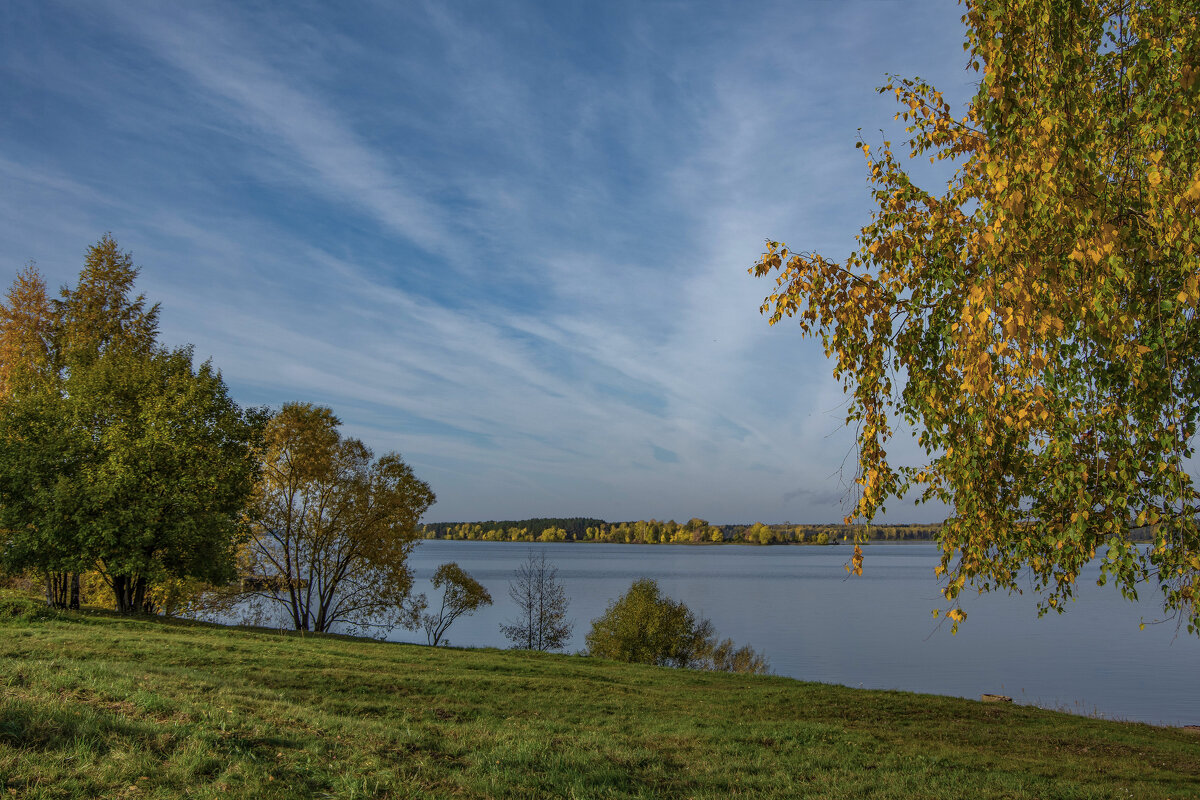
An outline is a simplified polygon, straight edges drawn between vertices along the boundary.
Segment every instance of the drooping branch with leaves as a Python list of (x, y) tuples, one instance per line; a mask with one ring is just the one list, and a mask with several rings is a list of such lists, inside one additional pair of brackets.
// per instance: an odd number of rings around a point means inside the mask
[[(850, 517), (871, 519), (888, 501), (911, 490), (954, 509), (941, 534), (943, 589), (955, 627), (966, 616), (960, 605), (963, 587), (1033, 591), (1041, 612), (1063, 609), (1084, 566), (1102, 552), (1100, 583), (1111, 580), (1131, 599), (1145, 583), (1158, 586), (1165, 611), (1200, 632), (1198, 494), (1188, 469), (1200, 408), (1200, 15), (1192, 2), (1047, 2), (970, 0), (966, 5), (966, 52), (980, 79), (977, 92), (961, 117), (934, 87), (918, 79), (893, 78), (879, 90), (897, 97), (911, 157), (946, 163), (954, 172), (942, 192), (919, 188), (887, 140), (877, 149), (862, 141), (877, 208), (858, 238), (859, 248), (840, 262), (770, 241), (752, 274), (775, 275), (777, 288), (762, 305), (772, 324), (791, 316), (805, 333), (820, 335), (850, 398), (848, 423), (858, 426), (860, 501)], [(893, 464), (887, 446), (898, 423), (915, 428), (928, 459), (918, 464)], [(1154, 531), (1150, 548), (1134, 546), (1130, 531), (1148, 526)], [(861, 574), (863, 554), (857, 546), (849, 569)]]

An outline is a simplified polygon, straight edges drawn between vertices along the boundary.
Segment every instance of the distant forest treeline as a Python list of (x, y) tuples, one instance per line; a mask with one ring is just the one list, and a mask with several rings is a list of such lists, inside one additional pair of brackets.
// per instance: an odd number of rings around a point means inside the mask
[[(530, 542), (595, 542), (657, 544), (834, 544), (844, 541), (854, 541), (855, 535), (863, 532), (866, 525), (824, 524), (734, 524), (714, 525), (696, 517), (681, 525), (673, 520), (662, 522), (656, 520), (613, 523), (594, 518), (570, 518), (535, 518), (523, 520), (427, 523), (420, 528), (425, 539)], [(870, 525), (869, 541), (934, 541), (941, 524), (897, 524), (893, 525)], [(1132, 541), (1153, 541), (1153, 528), (1145, 527), (1131, 530)]]
[[(685, 523), (658, 520), (612, 523), (599, 519), (578, 517), (574, 518), (539, 518), (503, 521), (430, 523), (423, 526), (424, 538), (435, 539), (530, 542), (535, 541), (563, 542), (568, 541), (661, 544), (831, 544), (851, 539), (865, 528), (861, 525), (827, 524), (765, 524), (761, 523), (713, 525), (703, 519), (693, 518)], [(941, 525), (871, 525), (869, 539), (888, 541), (921, 541), (934, 539)]]

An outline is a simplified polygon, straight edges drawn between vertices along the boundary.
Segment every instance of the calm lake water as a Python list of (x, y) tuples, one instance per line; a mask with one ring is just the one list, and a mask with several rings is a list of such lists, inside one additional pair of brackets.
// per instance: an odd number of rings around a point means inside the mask
[[(968, 616), (955, 637), (930, 612), (943, 604), (932, 571), (939, 557), (933, 544), (870, 545), (863, 577), (848, 578), (844, 567), (850, 547), (750, 546), (705, 547), (602, 544), (504, 543), (430, 540), (420, 543), (411, 560), (417, 579), (416, 591), (435, 596), (428, 581), (439, 564), (454, 560), (490, 590), (496, 605), (456, 621), (447, 634), (453, 646), (507, 647), (498, 626), (516, 615), (507, 591), (509, 580), (530, 551), (546, 553), (567, 593), (575, 626), (568, 652), (581, 650), (591, 622), (638, 577), (654, 578), (665, 592), (712, 620), (719, 635), (753, 647), (768, 657), (773, 673), (812, 681), (978, 698), (981, 693), (1007, 694), (1019, 702), (1084, 714), (1169, 725), (1200, 724), (1200, 639), (1169, 622), (1137, 628), (1162, 616), (1149, 589), (1140, 605), (1123, 600), (1114, 588), (1094, 586), (1096, 568), (1080, 577), (1080, 596), (1064, 614), (1038, 618), (1031, 596), (985, 595), (964, 597)], [(398, 630), (389, 639), (424, 643), (424, 633)]]

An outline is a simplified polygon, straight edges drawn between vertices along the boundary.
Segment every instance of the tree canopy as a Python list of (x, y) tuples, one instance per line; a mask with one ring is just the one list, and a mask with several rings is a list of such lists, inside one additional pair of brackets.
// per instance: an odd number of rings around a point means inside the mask
[[(860, 501), (852, 516), (871, 519), (889, 499), (913, 489), (954, 509), (940, 536), (945, 593), (955, 625), (965, 617), (959, 595), (967, 582), (979, 590), (1032, 588), (1042, 614), (1073, 597), (1080, 570), (1104, 547), (1100, 583), (1111, 580), (1130, 598), (1146, 581), (1159, 586), (1164, 609), (1200, 631), (1198, 495), (1188, 469), (1200, 408), (1200, 147), (1200, 11), (1188, 0), (1084, 0), (1055, 4), (1025, 0), (969, 0), (964, 48), (980, 78), (976, 94), (961, 116), (928, 82), (893, 77), (879, 91), (896, 95), (911, 156), (946, 162), (954, 170), (944, 191), (922, 189), (886, 139), (877, 149), (862, 141), (877, 209), (858, 235), (858, 249), (840, 261), (771, 241), (751, 273), (776, 276), (777, 288), (763, 303), (772, 323), (794, 316), (804, 332), (819, 334), (851, 398), (848, 419), (858, 430)], [(887, 447), (898, 419), (917, 429), (927, 458), (920, 464), (892, 464)], [(1154, 530), (1150, 548), (1135, 547), (1130, 532), (1144, 525)], [(857, 547), (849, 569), (860, 574), (863, 554)]]
[(49, 379), (55, 329), (53, 309), (47, 294), (45, 282), (35, 266), (30, 265), (17, 275), (6, 294), (6, 302), (0, 305), (0, 398), (8, 398), (30, 389), (32, 384)]
[(109, 578), (119, 610), (143, 610), (148, 583), (161, 578), (193, 578), (219, 585), (236, 577), (234, 554), (243, 529), (242, 513), (258, 472), (251, 446), (261, 422), (257, 412), (246, 413), (230, 398), (218, 372), (207, 362), (194, 371), (190, 347), (172, 351), (158, 350), (143, 355), (125, 351), (111, 351), (84, 369), (77, 369), (68, 382), (65, 425), (78, 436), (99, 447), (87, 447), (72, 519), (81, 551), (95, 556), (100, 570)]
[(251, 448), (260, 415), (242, 410), (230, 398), (219, 373), (207, 362), (194, 369), (191, 348), (167, 350), (156, 343), (158, 308), (131, 294), (138, 271), (109, 235), (90, 248), (76, 288), (64, 287), (58, 300), (47, 300), (41, 276), (32, 267), (18, 275), (0, 312), (0, 528), (4, 529), (0, 560), (10, 572), (31, 569), (52, 575), (98, 569), (112, 590), (119, 611), (144, 610), (148, 605), (146, 590), (151, 581), (175, 577), (217, 581), (232, 579), (240, 516), (256, 470)]
[(340, 422), (330, 409), (303, 403), (289, 403), (267, 425), (261, 451), (262, 473), (250, 511), (252, 538), (243, 555), (248, 589), (261, 600), (283, 607), (297, 630), (326, 631), (338, 623), (360, 630), (388, 630), (398, 625), (417, 627), (422, 605), (410, 596), (413, 577), (406, 558), (419, 541), (418, 520), (436, 498), (427, 484), (419, 480), (396, 452), (378, 458), (359, 440), (340, 436)]

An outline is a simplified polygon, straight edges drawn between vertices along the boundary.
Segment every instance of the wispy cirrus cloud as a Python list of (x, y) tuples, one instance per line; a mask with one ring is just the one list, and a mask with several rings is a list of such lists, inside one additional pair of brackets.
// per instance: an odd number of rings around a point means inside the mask
[[(401, 450), (440, 495), (433, 518), (458, 519), (554, 514), (727, 520), (839, 518), (838, 471), (853, 438), (841, 423), (842, 395), (817, 344), (767, 326), (756, 310), (767, 287), (744, 273), (766, 237), (792, 237), (836, 254), (848, 248), (867, 211), (861, 158), (851, 145), (855, 130), (891, 116), (870, 89), (889, 71), (958, 77), (956, 14), (875, 4), (765, 5), (731, 12), (717, 7), (523, 5), (505, 9), (437, 4), (321, 9), (282, 4), (179, 6), (112, 3), (96, 7), (56, 6), (56, 20), (24, 18), (0, 67), (10, 79), (0, 98), (37, 98), (37, 108), (0, 123), (3, 253), (37, 256), (45, 271), (68, 281), (85, 244), (110, 229), (144, 266), (141, 288), (164, 305), (164, 337), (214, 359), (242, 402), (276, 405), (295, 398), (328, 404), (372, 447)], [(907, 37), (926, 37), (924, 51), (895, 45)]]
[(276, 68), (253, 55), (257, 42), (226, 21), (216, 19), (195, 6), (177, 6), (163, 15), (138, 4), (112, 3), (108, 7), (122, 27), (137, 34), (141, 44), (154, 52), (163, 63), (182, 71), (211, 101), (222, 105), (234, 123), (245, 126), (276, 144), (266, 149), (285, 148), (298, 163), (290, 178), (310, 191), (329, 196), (334, 202), (354, 205), (391, 230), (433, 253), (448, 247), (453, 237), (445, 222), (443, 213), (407, 175), (405, 154), (394, 151), (384, 153), (368, 145), (359, 134), (343, 122), (343, 114), (297, 86)]

